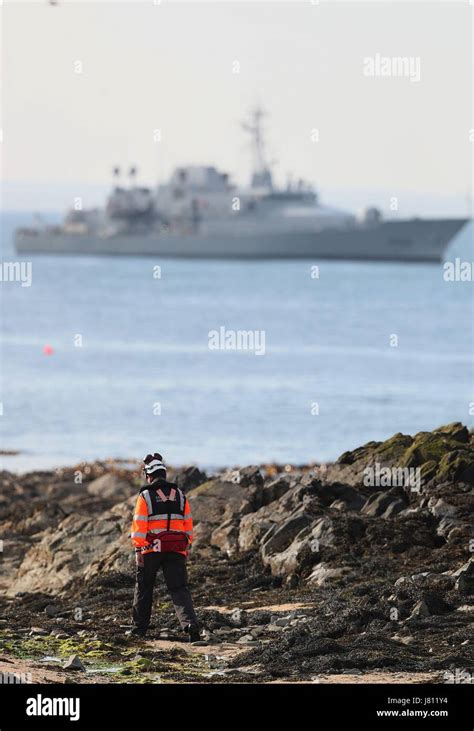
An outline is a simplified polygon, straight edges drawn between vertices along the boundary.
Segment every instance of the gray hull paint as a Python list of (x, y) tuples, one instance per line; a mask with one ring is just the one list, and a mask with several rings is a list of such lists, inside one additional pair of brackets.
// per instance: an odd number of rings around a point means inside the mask
[(222, 259), (243, 258), (267, 259), (288, 258), (399, 261), (440, 261), (449, 242), (467, 221), (462, 219), (444, 220), (430, 220), (388, 221), (374, 227), (359, 227), (349, 230), (327, 230), (319, 233), (307, 232), (237, 236), (203, 236), (198, 234), (182, 236), (174, 234), (154, 235), (122, 235), (106, 238), (95, 235), (79, 235), (43, 232), (35, 234), (17, 233), (15, 240), (17, 252), (23, 254), (120, 255)]

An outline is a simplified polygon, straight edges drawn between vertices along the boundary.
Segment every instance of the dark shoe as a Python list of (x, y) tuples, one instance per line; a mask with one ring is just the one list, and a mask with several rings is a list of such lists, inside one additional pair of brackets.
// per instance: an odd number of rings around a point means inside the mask
[(188, 625), (186, 628), (187, 635), (188, 633), (189, 642), (194, 642), (199, 641), (202, 639), (201, 638), (198, 625)]
[(133, 636), (140, 637), (145, 637), (146, 633), (146, 629), (144, 629), (139, 627), (135, 627), (131, 630), (130, 634)]

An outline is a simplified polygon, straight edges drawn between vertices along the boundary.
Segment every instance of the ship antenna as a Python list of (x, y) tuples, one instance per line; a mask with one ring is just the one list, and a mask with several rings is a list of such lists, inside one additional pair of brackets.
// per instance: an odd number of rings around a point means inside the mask
[(118, 166), (114, 166), (112, 171), (113, 177), (117, 182), (117, 185), (120, 177), (120, 169)]
[(265, 113), (261, 107), (257, 106), (252, 113), (249, 121), (242, 122), (242, 126), (245, 131), (249, 132), (252, 138), (253, 160), (253, 164), (252, 187), (258, 187), (265, 186), (272, 187), (271, 173), (265, 157), (265, 146), (263, 137), (262, 120), (265, 115)]

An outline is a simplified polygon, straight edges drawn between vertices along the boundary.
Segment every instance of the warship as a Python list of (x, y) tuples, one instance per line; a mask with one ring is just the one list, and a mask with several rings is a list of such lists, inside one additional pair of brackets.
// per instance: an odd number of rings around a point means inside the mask
[[(250, 135), (253, 153), (253, 170), (249, 187), (236, 187), (229, 175), (213, 166), (177, 167), (167, 183), (152, 188), (136, 185), (136, 168), (131, 168), (129, 185), (115, 184), (104, 209), (71, 209), (60, 226), (37, 225), (15, 230), (15, 246), (19, 254), (118, 255), (227, 259), (238, 258), (266, 259), (293, 258), (425, 262), (439, 262), (451, 240), (470, 219), (464, 218), (436, 219), (384, 219), (379, 209), (370, 206), (360, 218), (350, 212), (322, 204), (313, 188), (302, 180), (280, 188), (274, 185), (264, 143), (262, 119), (265, 113), (258, 107), (243, 126)], [(120, 179), (120, 168), (114, 168), (114, 178)]]

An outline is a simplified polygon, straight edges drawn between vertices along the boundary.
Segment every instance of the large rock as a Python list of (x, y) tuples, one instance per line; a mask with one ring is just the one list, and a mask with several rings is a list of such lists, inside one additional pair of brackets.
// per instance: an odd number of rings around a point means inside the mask
[(415, 435), (413, 442), (410, 446), (404, 453), (399, 461), (400, 467), (420, 467), (425, 463), (432, 461), (439, 463), (446, 454), (459, 448), (460, 444), (455, 440), (441, 432), (421, 432)]
[(432, 432), (420, 432), (413, 437), (399, 433), (384, 442), (370, 442), (361, 447), (341, 455), (336, 464), (328, 466), (325, 477), (328, 482), (340, 481), (353, 486), (362, 485), (366, 467), (376, 465), (403, 468), (420, 468), (424, 483), (436, 484), (445, 481), (463, 481), (474, 485), (474, 453), (470, 435), (466, 427), (458, 422), (439, 427)]
[(306, 528), (297, 533), (286, 548), (275, 553), (274, 554), (262, 547), (262, 558), (264, 565), (269, 566), (273, 576), (286, 577), (290, 577), (301, 570), (305, 565), (312, 562), (313, 554), (311, 547), (311, 533), (310, 529)]
[[(196, 468), (186, 468), (174, 474), (188, 494), (194, 519), (194, 560), (213, 557), (218, 550), (228, 556), (250, 551), (275, 578), (303, 580), (316, 571), (311, 583), (326, 582), (326, 571), (339, 570), (341, 554), (349, 566), (368, 566), (400, 558), (404, 573), (450, 573), (452, 556), (458, 561), (471, 537), (470, 525), (474, 508), (474, 491), (471, 483), (474, 452), (472, 441), (466, 428), (456, 422), (429, 433), (421, 432), (414, 437), (398, 434), (383, 442), (371, 442), (342, 456), (336, 465), (323, 470), (315, 466), (282, 472), (265, 469), (266, 480), (255, 466), (228, 471), (201, 483), (206, 476)], [(62, 592), (74, 580), (92, 581), (109, 573), (133, 574), (133, 554), (129, 538), (130, 521), (136, 494), (132, 474), (124, 470), (107, 471), (107, 464), (80, 467), (88, 482), (75, 485), (76, 469), (18, 477), (3, 472), (2, 493), (10, 499), (0, 502), (1, 534), (9, 536), (9, 552), (5, 552), (4, 563), (10, 595), (19, 592)], [(400, 469), (402, 465), (420, 467), (425, 483), (422, 492), (364, 484), (365, 469), (376, 464)], [(459, 594), (468, 594), (473, 590), (470, 566), (456, 580)], [(424, 588), (438, 589), (442, 582)], [(412, 610), (413, 600), (404, 615)]]
[(233, 519), (229, 519), (213, 531), (210, 537), (210, 541), (211, 545), (215, 546), (230, 557), (239, 551), (239, 526)]
[(361, 490), (357, 490), (353, 487), (347, 484), (339, 482), (335, 482), (329, 483), (315, 478), (310, 484), (311, 490), (311, 494), (318, 499), (323, 507), (327, 507), (336, 501), (342, 501), (348, 510), (360, 510), (366, 501), (366, 496)]
[(129, 571), (132, 565), (133, 554), (130, 543), (129, 532), (133, 500), (126, 503), (120, 503), (101, 515), (92, 517), (78, 514), (72, 514), (63, 520), (57, 528), (46, 531), (41, 541), (28, 550), (9, 588), (8, 595), (14, 595), (19, 592), (60, 592), (74, 579), (79, 577), (87, 579), (101, 571), (122, 569)]
[(460, 442), (465, 444), (469, 444), (470, 440), (470, 435), (469, 431), (466, 426), (459, 422), (454, 422), (447, 425), (445, 425), (434, 430), (435, 433), (439, 433), (448, 436), (452, 439)]
[(207, 474), (194, 465), (177, 470), (173, 470), (169, 479), (176, 483), (180, 489), (181, 489), (186, 493), (192, 490), (207, 481)]
[[(306, 524), (314, 518), (315, 512), (320, 511), (319, 501), (314, 498), (314, 489), (312, 485), (306, 485), (296, 484), (283, 492), (279, 500), (274, 500), (252, 513), (243, 516), (240, 521), (239, 536), (239, 546), (241, 551), (245, 551), (259, 548), (264, 538), (269, 539), (273, 532), (277, 530), (278, 526), (286, 522), (298, 510), (300, 515), (306, 513), (308, 518)], [(298, 525), (292, 536), (293, 537), (302, 525)]]
[(262, 505), (267, 505), (279, 499), (293, 486), (294, 480), (288, 475), (282, 475), (264, 484), (262, 494)]
[(243, 552), (258, 548), (262, 538), (270, 529), (275, 524), (277, 516), (272, 506), (264, 506), (254, 513), (244, 515), (240, 521), (239, 530), (239, 536), (238, 540), (240, 550)]
[(424, 592), (423, 597), (415, 605), (408, 619), (408, 620), (421, 619), (434, 615), (442, 615), (448, 613), (452, 608), (443, 598), (440, 594), (434, 591)]
[(474, 455), (473, 450), (463, 449), (449, 452), (443, 456), (439, 463), (434, 479), (438, 482), (452, 481), (464, 482), (474, 486)]
[(430, 497), (427, 504), (427, 507), (434, 517), (440, 520), (444, 518), (454, 518), (458, 512), (457, 507), (449, 503), (444, 499), (435, 495)]
[(296, 535), (304, 528), (312, 523), (311, 517), (305, 513), (303, 509), (301, 509), (290, 516), (280, 524), (274, 524), (263, 537), (261, 543), (261, 554), (265, 564), (267, 556), (286, 550)]
[(331, 567), (323, 563), (322, 563), (315, 566), (307, 579), (307, 583), (311, 585), (320, 587), (328, 583), (341, 579), (349, 573), (349, 569), (346, 567)]
[(194, 547), (200, 547), (212, 540), (212, 535), (214, 531), (228, 521), (234, 520), (238, 523), (243, 515), (256, 511), (262, 505), (262, 489), (263, 479), (258, 471), (253, 470), (252, 472), (240, 471), (239, 476), (234, 482), (217, 479), (208, 481), (191, 491), (188, 496), (193, 516), (193, 520), (197, 529), (194, 538)]
[(470, 560), (459, 569), (452, 574), (456, 579), (455, 588), (463, 595), (470, 595), (474, 594), (474, 559), (470, 557)]
[(354, 450), (343, 453), (337, 461), (337, 464), (346, 464), (350, 465), (361, 461), (367, 463), (368, 459), (372, 459), (376, 456), (378, 462), (383, 465), (390, 464), (398, 461), (408, 447), (412, 444), (413, 440), (411, 436), (398, 433), (384, 442), (376, 442), (372, 441)]
[(375, 493), (369, 497), (367, 501), (361, 509), (361, 513), (370, 516), (379, 516), (385, 518), (393, 517), (398, 513), (405, 509), (407, 505), (404, 499), (402, 490), (397, 489), (384, 492)]
[(133, 488), (131, 488), (130, 484), (113, 474), (108, 473), (98, 478), (87, 484), (86, 488), (89, 495), (96, 496), (105, 499), (116, 498), (117, 502), (127, 499), (133, 492)]
[(334, 524), (332, 519), (328, 516), (315, 519), (313, 516), (300, 509), (279, 525), (274, 525), (262, 539), (260, 552), (263, 564), (271, 568), (271, 573), (276, 576), (290, 576), (311, 565), (318, 557), (322, 548), (333, 545), (335, 541)]

